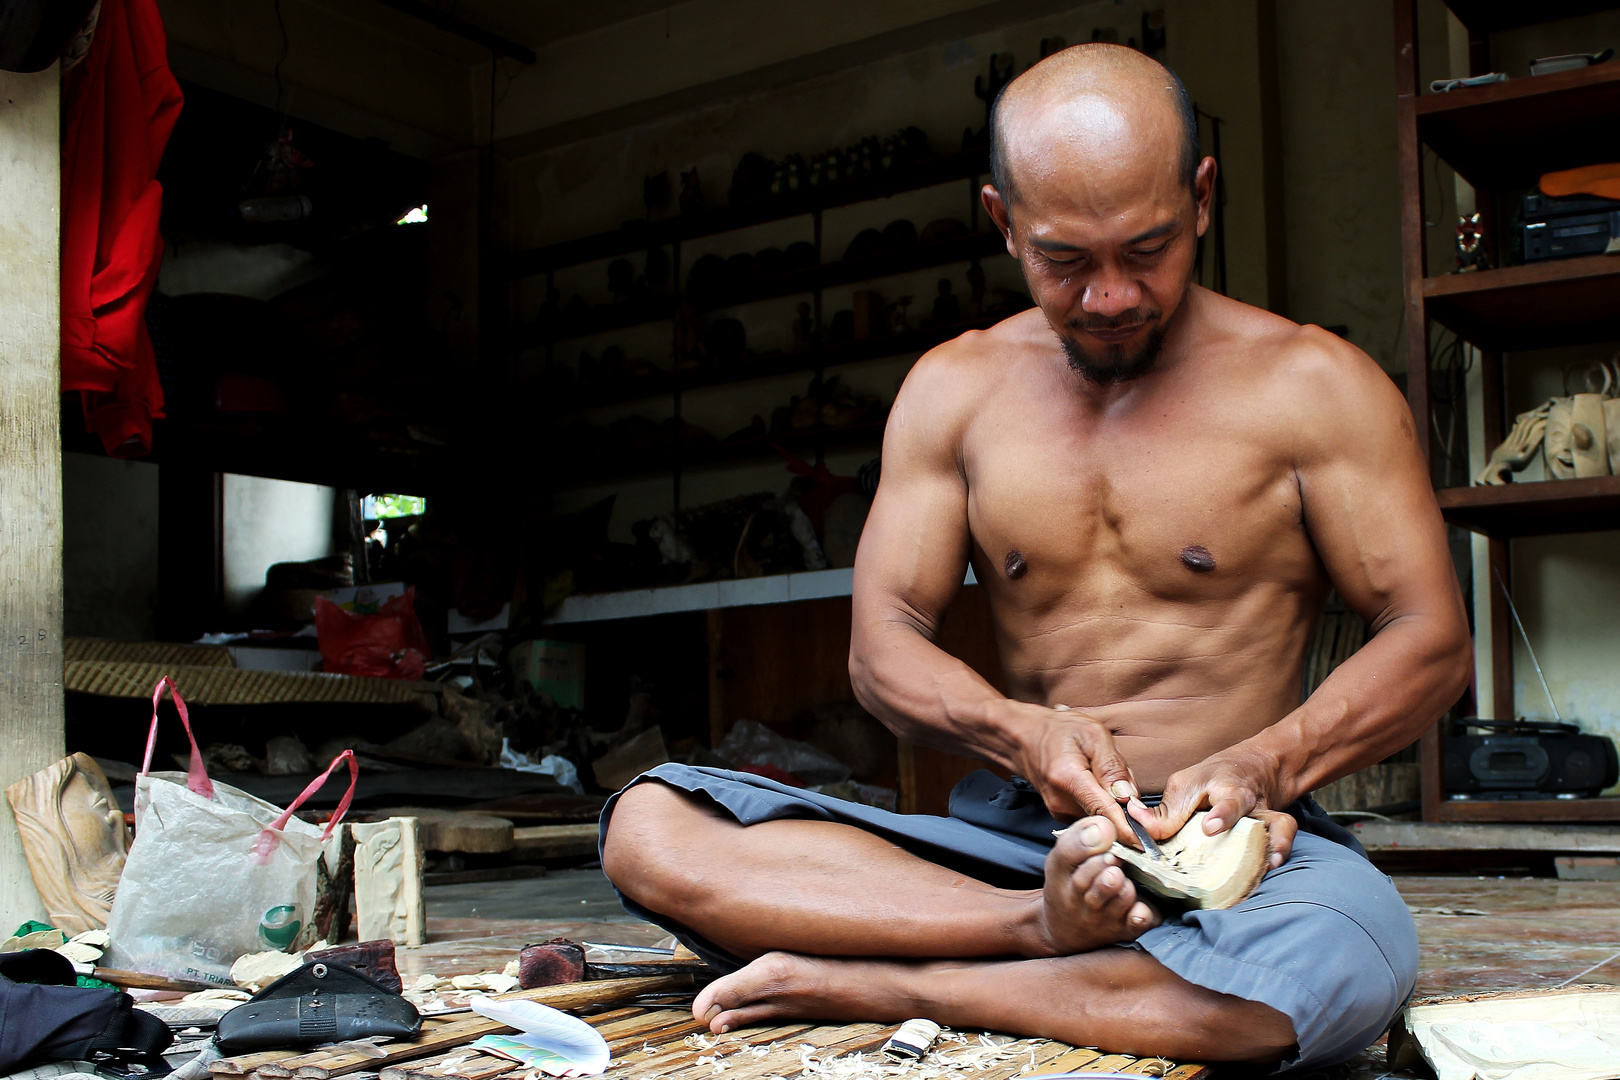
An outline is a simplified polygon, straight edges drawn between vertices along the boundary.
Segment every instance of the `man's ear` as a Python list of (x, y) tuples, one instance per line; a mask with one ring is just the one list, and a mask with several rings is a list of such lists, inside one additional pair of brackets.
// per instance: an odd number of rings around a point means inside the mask
[(1208, 228), (1218, 166), (1214, 157), (1205, 156), (1200, 163), (1195, 174), (1194, 188), (1197, 210), (1197, 235), (1202, 237)]
[(1010, 217), (1010, 208), (993, 185), (985, 184), (981, 191), (981, 199), (991, 219), (1004, 237), (1009, 255), (1017, 259), (1017, 252), (1013, 241)]

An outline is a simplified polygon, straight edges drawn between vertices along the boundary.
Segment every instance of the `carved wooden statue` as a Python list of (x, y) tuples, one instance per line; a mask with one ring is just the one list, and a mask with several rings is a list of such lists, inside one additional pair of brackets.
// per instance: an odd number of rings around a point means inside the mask
[(1620, 474), (1620, 357), (1595, 366), (1585, 377), (1589, 392), (1554, 398), (1518, 416), (1511, 432), (1492, 453), (1487, 464), (1474, 481), (1476, 485), (1497, 485), (1511, 482), (1511, 474), (1524, 470), (1540, 450), (1548, 480)]
[(425, 944), (425, 909), (422, 889), (423, 857), (416, 817), (393, 817), (381, 822), (350, 825), (354, 839), (355, 905), (360, 940), (388, 939), (401, 946)]
[(15, 817), (31, 875), (51, 924), (70, 936), (105, 927), (126, 858), (127, 836), (123, 817), (101, 768), (87, 755), (78, 752), (8, 787), (6, 793)]

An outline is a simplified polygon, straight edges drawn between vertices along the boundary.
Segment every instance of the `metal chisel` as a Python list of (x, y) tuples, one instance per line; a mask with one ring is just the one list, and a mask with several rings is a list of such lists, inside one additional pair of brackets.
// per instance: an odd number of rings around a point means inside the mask
[(1146, 853), (1153, 859), (1163, 861), (1165, 857), (1158, 845), (1148, 832), (1143, 824), (1127, 813), (1127, 820), (1136, 837)]

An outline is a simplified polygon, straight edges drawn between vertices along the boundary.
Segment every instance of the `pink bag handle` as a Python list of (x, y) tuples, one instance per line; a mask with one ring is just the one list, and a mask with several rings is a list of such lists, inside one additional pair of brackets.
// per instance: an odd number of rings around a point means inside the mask
[(298, 797), (292, 801), (283, 813), (263, 831), (255, 841), (249, 858), (261, 865), (267, 862), (280, 843), (279, 833), (283, 830), (296, 810), (319, 790), (338, 767), (346, 761), (349, 765), (350, 781), (348, 789), (340, 799), (337, 809), (321, 835), (321, 842), (325, 843), (343, 819), (352, 804), (358, 781), (358, 764), (352, 749), (346, 749), (333, 760), (324, 773), (312, 780)]
[(153, 713), (140, 776), (149, 774), (154, 753), (159, 722), (159, 706), (166, 687), (170, 693), (191, 747), (187, 785), (188, 789), (204, 798), (212, 800), (214, 796), (214, 788), (208, 776), (198, 744), (189, 721), (188, 709), (171, 677), (165, 675), (158, 681), (153, 694)]

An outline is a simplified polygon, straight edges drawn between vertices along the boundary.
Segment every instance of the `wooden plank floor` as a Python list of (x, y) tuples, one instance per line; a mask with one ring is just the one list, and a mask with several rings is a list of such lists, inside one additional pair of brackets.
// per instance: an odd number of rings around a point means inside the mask
[(693, 1019), (687, 1008), (643, 1009), (637, 1017), (625, 1016), (627, 1010), (615, 1010), (608, 1025), (588, 1017), (607, 1037), (615, 1057), (606, 1075), (621, 1080), (777, 1080), (887, 1080), (891, 1078), (1001, 1080), (1082, 1069), (1187, 1080), (1204, 1080), (1211, 1070), (1204, 1066), (1100, 1053), (1045, 1039), (1019, 1039), (994, 1034), (945, 1032), (922, 1061), (896, 1062), (879, 1051), (896, 1026), (876, 1024), (819, 1025), (804, 1023), (748, 1028), (715, 1037)]

